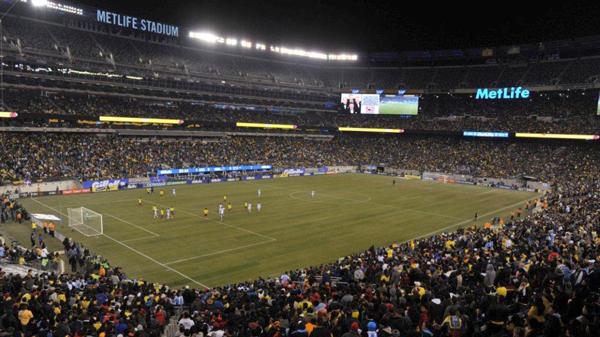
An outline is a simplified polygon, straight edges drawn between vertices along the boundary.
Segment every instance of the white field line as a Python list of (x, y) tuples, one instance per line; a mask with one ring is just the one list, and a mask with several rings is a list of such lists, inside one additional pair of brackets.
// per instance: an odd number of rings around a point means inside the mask
[[(354, 202), (343, 203), (346, 205), (363, 204), (369, 204), (396, 209), (404, 211), (409, 212), (424, 214), (433, 216), (447, 218), (457, 220), (462, 218), (446, 215), (424, 211), (410, 208), (405, 208), (397, 206), (392, 205), (382, 204), (372, 201), (371, 197), (367, 195), (356, 193), (367, 197), (367, 199), (361, 200), (357, 200), (333, 196), (330, 194), (320, 194), (328, 198), (341, 200), (354, 201)], [(291, 199), (298, 200), (304, 202), (319, 203), (326, 204), (330, 204), (327, 202), (319, 200), (319, 194), (316, 194), (315, 198), (307, 199), (299, 198), (295, 196), (300, 193), (304, 193), (306, 191), (297, 191), (287, 194)], [(409, 200), (421, 198), (422, 195), (427, 194), (425, 193), (413, 198), (406, 198), (403, 200)]]
[[(125, 202), (130, 201), (137, 201), (137, 199), (131, 198), (127, 198), (129, 199), (113, 200), (105, 200), (97, 202), (84, 202), (84, 207), (87, 207), (87, 205), (108, 205), (112, 204)], [(61, 206), (66, 207), (72, 206), (73, 207), (77, 207), (81, 206), (81, 202), (71, 205), (71, 202), (66, 201), (68, 202), (61, 202)], [(81, 194), (78, 195), (81, 196)]]
[[(211, 289), (206, 285), (197, 281), (179, 271), (172, 268), (163, 263), (162, 263), (155, 259), (124, 243), (106, 234), (101, 234), (105, 237), (143, 257), (156, 264), (170, 271), (175, 273), (192, 282), (206, 289)], [(37, 203), (38, 203), (47, 208), (55, 211), (63, 216), (67, 216), (66, 214), (48, 205), (33, 198), (30, 199)]]
[(383, 207), (391, 208), (405, 211), (410, 212), (428, 215), (439, 217), (447, 218), (457, 220), (459, 220), (463, 218), (436, 213), (419, 210), (410, 208), (405, 208), (397, 206), (384, 204), (380, 204), (375, 202), (369, 202), (370, 204), (377, 205)]
[(124, 223), (130, 225), (148, 233), (154, 236), (155, 237), (160, 237), (160, 235), (156, 233), (145, 228), (123, 219), (105, 212), (102, 214), (104, 214), (115, 219)]
[[(413, 238), (406, 241), (407, 242), (411, 240), (416, 240), (434, 235), (435, 234), (451, 229), (455, 228), (473, 221), (470, 217), (469, 219), (447, 226), (443, 228), (437, 229), (431, 232)], [(526, 201), (534, 199), (535, 198), (529, 198), (501, 208), (488, 212), (478, 216), (480, 217), (484, 217), (492, 215), (503, 211), (509, 209), (522, 205)]]
[[(201, 216), (201, 215), (193, 213), (184, 209), (180, 209), (180, 211), (189, 215), (196, 217), (198, 217), (206, 221), (214, 222), (214, 223), (223, 225), (223, 226), (235, 229), (244, 232), (270, 240), (274, 241), (278, 240), (276, 238), (272, 237), (262, 234), (240, 227), (233, 225), (228, 224), (222, 221), (219, 221), (210, 219), (206, 219)], [(151, 203), (161, 207), (166, 207), (166, 206), (152, 201), (146, 200), (142, 200), (145, 202)]]
[(213, 252), (205, 254), (177, 260), (164, 263), (167, 265), (177, 264), (180, 263), (194, 260), (202, 258), (216, 255), (220, 254), (227, 253), (252, 247), (269, 243), (276, 241), (275, 239), (271, 240), (268, 240), (246, 245), (236, 247)]
[(120, 241), (122, 242), (132, 242), (145, 240), (152, 239), (156, 239), (156, 236), (143, 236), (145, 237), (141, 237), (130, 239)]

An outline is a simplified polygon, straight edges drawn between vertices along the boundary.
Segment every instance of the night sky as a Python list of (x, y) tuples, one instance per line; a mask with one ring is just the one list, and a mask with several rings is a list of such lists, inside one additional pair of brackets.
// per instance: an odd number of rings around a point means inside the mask
[(366, 52), (444, 49), (494, 46), (564, 39), (600, 34), (600, 1), (547, 1), (534, 6), (532, 1), (480, 1), (475, 4), (464, 1), (420, 1), (348, 0), (344, 1), (330, 0), (151, 0), (138, 1), (124, 0), (115, 1), (82, 0), (76, 2), (135, 16), (158, 20), (200, 30), (211, 30), (222, 35), (275, 44), (312, 49)]

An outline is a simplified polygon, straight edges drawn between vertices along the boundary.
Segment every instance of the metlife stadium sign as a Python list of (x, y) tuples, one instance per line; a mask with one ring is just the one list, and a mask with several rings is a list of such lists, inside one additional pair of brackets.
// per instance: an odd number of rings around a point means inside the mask
[(179, 27), (165, 23), (157, 22), (145, 19), (141, 19), (136, 17), (120, 14), (98, 9), (96, 12), (96, 21), (107, 24), (132, 29), (147, 32), (159, 34), (172, 37), (179, 37)]
[(526, 99), (530, 97), (530, 91), (521, 87), (509, 87), (505, 88), (494, 89), (482, 88), (477, 88), (475, 99), (478, 100), (501, 100), (522, 99)]

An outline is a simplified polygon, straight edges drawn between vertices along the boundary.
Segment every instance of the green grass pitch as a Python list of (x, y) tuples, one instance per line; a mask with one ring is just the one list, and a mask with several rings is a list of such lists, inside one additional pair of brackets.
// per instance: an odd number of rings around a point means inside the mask
[[(107, 257), (113, 265), (121, 266), (129, 276), (176, 286), (216, 286), (260, 277), (277, 276), (284, 271), (333, 261), (340, 257), (365, 250), (372, 245), (381, 246), (473, 224), (474, 213), (478, 212), (482, 221), (497, 215), (506, 215), (538, 195), (531, 193), (400, 179), (394, 187), (391, 177), (355, 174), (326, 176), (278, 178), (273, 180), (265, 180), (198, 185), (177, 185), (175, 198), (171, 194), (171, 187), (165, 187), (165, 196), (160, 197), (157, 188), (154, 195), (147, 195), (144, 189), (65, 196), (44, 197), (22, 200), (29, 212), (51, 213), (66, 218), (67, 208), (83, 206), (103, 214), (105, 236), (85, 237), (67, 227), (66, 219), (57, 229), (90, 247), (94, 253)], [(3, 226), (6, 234), (16, 237), (24, 244), (28, 243), (29, 224)], [(170, 220), (154, 220), (152, 205), (175, 207), (176, 217)], [(223, 222), (219, 220), (217, 207), (226, 194), (234, 209), (227, 213)], [(259, 200), (263, 206), (262, 212), (247, 213), (243, 208), (244, 201), (256, 205)], [(208, 220), (201, 215), (204, 206), (210, 209)], [(138, 206), (137, 198), (143, 199), (143, 206)], [(260, 187), (263, 195), (258, 199), (257, 191)], [(310, 196), (312, 189), (317, 193), (315, 199)], [(61, 246), (55, 241), (50, 248)]]
[(385, 104), (381, 104), (379, 107), (379, 114), (396, 115), (418, 115), (418, 104), (412, 104), (396, 102), (388, 102)]

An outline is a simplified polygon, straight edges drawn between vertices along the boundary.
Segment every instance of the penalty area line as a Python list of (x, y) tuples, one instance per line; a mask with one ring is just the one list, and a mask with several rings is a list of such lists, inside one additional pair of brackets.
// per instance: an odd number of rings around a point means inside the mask
[[(170, 271), (175, 273), (180, 276), (206, 289), (210, 289), (210, 287), (198, 281), (193, 279), (187, 275), (182, 273), (179, 271), (151, 257), (144, 253), (143, 253), (136, 249), (106, 234), (101, 235), (105, 237), (143, 257), (156, 264)], [(44, 203), (39, 201), (34, 198), (30, 198), (35, 202), (64, 216), (68, 216), (66, 214)]]
[(166, 265), (171, 265), (194, 260), (212, 256), (220, 254), (232, 252), (244, 249), (261, 245), (274, 242), (277, 240), (273, 239), (256, 243), (245, 245), (213, 252), (205, 254), (177, 260), (164, 263)]

